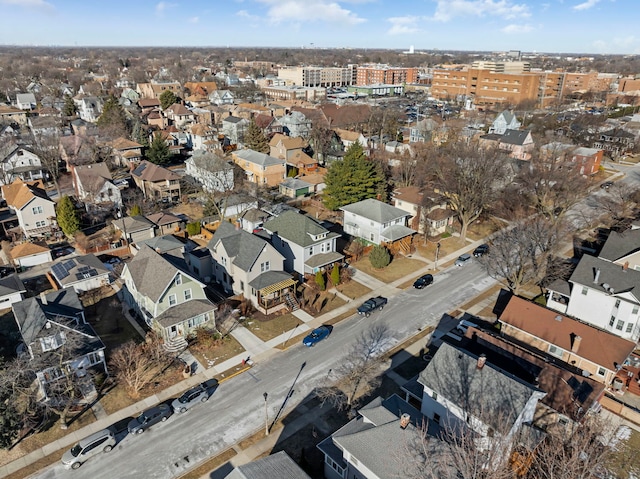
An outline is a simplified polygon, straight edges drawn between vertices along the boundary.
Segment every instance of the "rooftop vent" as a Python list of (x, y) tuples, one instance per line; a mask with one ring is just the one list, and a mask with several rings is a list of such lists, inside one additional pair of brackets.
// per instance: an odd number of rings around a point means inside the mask
[(485, 354), (481, 354), (478, 358), (477, 363), (477, 369), (482, 369), (484, 366), (486, 362), (486, 356)]
[(556, 315), (554, 319), (557, 321), (562, 321), (562, 316), (560, 315)]
[(400, 426), (403, 430), (404, 429), (410, 424), (411, 416), (407, 413), (403, 413), (400, 419)]

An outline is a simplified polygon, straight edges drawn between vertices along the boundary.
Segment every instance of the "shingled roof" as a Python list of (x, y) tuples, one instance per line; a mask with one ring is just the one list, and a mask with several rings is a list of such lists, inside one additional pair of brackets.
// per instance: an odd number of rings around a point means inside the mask
[(102, 162), (103, 163), (97, 163), (77, 166), (74, 168), (74, 172), (78, 178), (83, 188), (86, 192), (93, 193), (99, 192), (107, 181), (111, 183), (113, 179), (106, 163)]
[(140, 164), (133, 172), (132, 174), (144, 181), (156, 182), (168, 180), (178, 180), (182, 177), (170, 170), (145, 160), (140, 163)]
[(261, 253), (268, 243), (263, 239), (240, 228), (236, 229), (230, 222), (222, 222), (217, 229), (207, 246), (212, 251), (216, 248), (218, 243), (222, 244), (226, 252), (234, 265), (244, 271), (249, 271)]
[(132, 260), (126, 266), (137, 289), (140, 293), (148, 297), (154, 303), (158, 301), (164, 292), (172, 282), (179, 271), (190, 275), (190, 273), (181, 270), (173, 263), (152, 248), (146, 245), (141, 245), (140, 250)]
[[(292, 211), (288, 211), (264, 223), (263, 227), (268, 231), (296, 244), (304, 247), (312, 245), (325, 240), (339, 236), (339, 234), (330, 232), (313, 219), (303, 214)], [(325, 234), (327, 235), (321, 240), (314, 239), (314, 237)]]
[(640, 250), (640, 229), (631, 229), (620, 233), (613, 231), (610, 233), (599, 255), (600, 258), (613, 262), (616, 262)]
[(18, 210), (22, 209), (24, 206), (36, 197), (49, 201), (50, 203), (54, 203), (48, 196), (44, 189), (41, 181), (25, 182), (18, 178), (11, 184), (2, 186), (2, 194), (8, 205)]
[(341, 207), (340, 209), (374, 221), (381, 224), (387, 223), (399, 218), (410, 216), (408, 212), (374, 199), (367, 199)]

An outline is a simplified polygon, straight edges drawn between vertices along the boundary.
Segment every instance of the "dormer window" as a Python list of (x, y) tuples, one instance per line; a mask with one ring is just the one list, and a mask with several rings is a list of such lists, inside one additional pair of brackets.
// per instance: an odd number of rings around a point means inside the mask
[(178, 274), (175, 279), (175, 284), (178, 285), (182, 284), (182, 278), (180, 274)]
[(65, 341), (65, 335), (64, 331), (60, 331), (55, 334), (41, 338), (40, 337), (40, 341), (41, 347), (43, 352), (51, 351), (57, 349), (63, 345)]

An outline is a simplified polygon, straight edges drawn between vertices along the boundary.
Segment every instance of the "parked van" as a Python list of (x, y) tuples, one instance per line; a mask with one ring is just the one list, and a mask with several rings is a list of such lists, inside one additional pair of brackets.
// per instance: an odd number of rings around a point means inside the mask
[(472, 322), (463, 319), (462, 321), (461, 319), (455, 329), (463, 335), (464, 335), (469, 327), (478, 327), (478, 325)]
[(67, 468), (77, 469), (88, 459), (102, 452), (110, 452), (116, 444), (116, 439), (114, 433), (108, 429), (104, 429), (89, 436), (81, 440), (68, 451), (64, 453), (61, 460), (63, 465)]

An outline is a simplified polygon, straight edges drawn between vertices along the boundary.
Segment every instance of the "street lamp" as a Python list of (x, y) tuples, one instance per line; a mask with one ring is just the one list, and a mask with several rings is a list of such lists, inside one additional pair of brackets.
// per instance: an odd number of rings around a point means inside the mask
[(265, 435), (269, 435), (268, 418), (268, 412), (267, 403), (268, 393), (264, 391), (263, 395), (264, 399), (265, 417)]
[(437, 270), (438, 259), (440, 247), (441, 245), (439, 241), (436, 246), (435, 255), (435, 259), (434, 270)]

